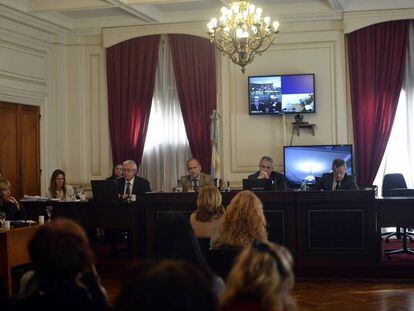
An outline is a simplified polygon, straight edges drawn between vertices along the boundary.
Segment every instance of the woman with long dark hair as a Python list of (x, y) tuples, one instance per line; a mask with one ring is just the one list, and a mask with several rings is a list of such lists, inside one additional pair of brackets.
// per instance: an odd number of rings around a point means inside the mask
[(61, 201), (71, 201), (71, 200), (74, 196), (74, 192), (73, 188), (69, 185), (66, 184), (65, 172), (59, 169), (56, 169), (52, 174), (50, 181), (49, 192), (48, 194), (49, 198), (55, 199), (59, 199)]
[(120, 163), (114, 165), (112, 171), (112, 175), (109, 177), (105, 179), (107, 180), (117, 180), (123, 177), (122, 172), (122, 164)]

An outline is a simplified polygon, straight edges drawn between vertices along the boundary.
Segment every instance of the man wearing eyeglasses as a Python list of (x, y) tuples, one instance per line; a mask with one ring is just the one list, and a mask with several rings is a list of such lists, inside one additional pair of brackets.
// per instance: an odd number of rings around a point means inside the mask
[(359, 189), (356, 183), (356, 178), (352, 175), (348, 175), (346, 172), (346, 162), (342, 159), (335, 159), (332, 164), (332, 173), (324, 173), (320, 179), (317, 184), (316, 189), (323, 190), (329, 190), (333, 191), (344, 190), (359, 190)]
[(128, 199), (133, 195), (140, 196), (147, 192), (150, 192), (151, 190), (149, 181), (141, 177), (137, 176), (137, 166), (135, 162), (131, 160), (127, 160), (123, 162), (122, 167), (123, 177), (117, 181), (118, 185), (118, 189), (120, 196), (124, 199)]

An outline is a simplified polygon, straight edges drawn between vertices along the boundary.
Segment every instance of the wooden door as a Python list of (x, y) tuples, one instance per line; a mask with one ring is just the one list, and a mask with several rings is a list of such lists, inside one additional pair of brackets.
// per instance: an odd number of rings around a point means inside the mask
[(33, 195), (40, 194), (40, 151), (39, 128), (39, 107), (5, 103), (0, 102), (0, 171), (4, 177), (11, 182), (12, 192), (16, 198), (20, 198), (25, 194)]
[(31, 106), (23, 106), (20, 115), (20, 125), (19, 127), (21, 135), (20, 154), (20, 170), (22, 194), (33, 195), (40, 195), (40, 157), (39, 159), (40, 152), (39, 129), (39, 107)]

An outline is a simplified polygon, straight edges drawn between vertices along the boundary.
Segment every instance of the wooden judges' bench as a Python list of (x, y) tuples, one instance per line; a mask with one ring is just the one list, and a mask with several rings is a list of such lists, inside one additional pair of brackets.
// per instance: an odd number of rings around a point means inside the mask
[[(267, 221), (270, 240), (284, 245), (292, 252), (295, 257), (296, 266), (304, 269), (308, 267), (347, 266), (368, 266), (376, 264), (380, 257), (380, 238), (377, 220), (376, 202), (373, 191), (324, 191), (318, 192), (311, 191), (307, 192), (257, 192), (258, 197), (262, 200)], [(24, 202), (24, 208), (28, 219), (36, 220), (39, 214), (45, 215), (45, 206), (53, 205), (53, 217), (65, 216), (76, 220), (89, 230), (96, 228), (106, 228), (127, 229), (132, 233), (131, 240), (133, 257), (141, 257), (152, 251), (156, 223), (159, 216), (165, 213), (178, 213), (189, 216), (196, 206), (197, 193), (175, 193), (165, 192), (163, 193), (148, 193), (142, 200), (132, 204), (125, 203), (103, 204), (88, 202)], [(237, 191), (223, 193), (223, 203), (226, 207)]]

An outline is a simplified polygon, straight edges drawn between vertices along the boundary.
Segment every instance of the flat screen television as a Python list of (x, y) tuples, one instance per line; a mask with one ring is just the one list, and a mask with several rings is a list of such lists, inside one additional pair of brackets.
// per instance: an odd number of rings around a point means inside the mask
[(346, 164), (346, 174), (353, 174), (353, 158), (352, 145), (348, 144), (343, 145), (324, 145), (302, 146), (284, 146), (284, 172), (289, 186), (294, 187), (301, 184), (302, 180), (305, 180), (308, 185), (316, 184), (317, 178), (321, 177), (323, 173), (327, 173), (332, 171), (332, 163), (334, 159), (343, 159)]
[(310, 113), (316, 112), (315, 101), (315, 91), (314, 74), (296, 74), (292, 75), (281, 75), (259, 76), (248, 76), (249, 115), (272, 115), (287, 114)]

